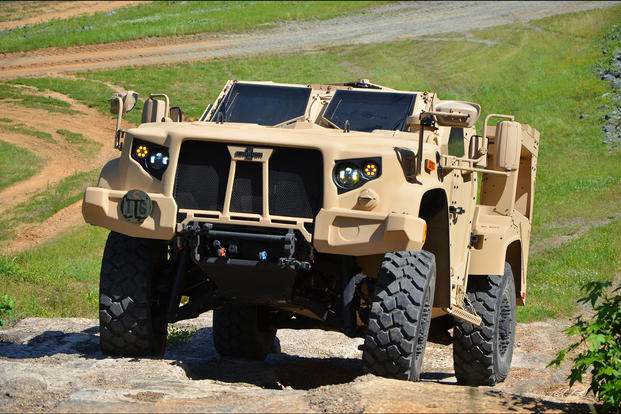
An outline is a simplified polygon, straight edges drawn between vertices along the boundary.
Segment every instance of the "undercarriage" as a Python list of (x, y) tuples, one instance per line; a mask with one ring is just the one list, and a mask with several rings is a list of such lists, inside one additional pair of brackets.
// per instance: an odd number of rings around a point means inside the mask
[[(169, 322), (196, 317), (201, 313), (232, 301), (268, 306), (278, 310), (278, 318), (273, 318), (274, 328), (304, 329), (312, 327), (337, 330), (351, 336), (363, 336), (368, 316), (370, 299), (369, 292), (373, 292), (374, 280), (363, 275), (354, 257), (318, 253), (297, 230), (254, 227), (216, 225), (209, 223), (194, 222), (184, 226), (184, 230), (175, 240), (170, 249), (171, 268), (175, 268), (171, 283), (168, 318)], [(187, 301), (179, 306), (182, 297), (187, 297)]]

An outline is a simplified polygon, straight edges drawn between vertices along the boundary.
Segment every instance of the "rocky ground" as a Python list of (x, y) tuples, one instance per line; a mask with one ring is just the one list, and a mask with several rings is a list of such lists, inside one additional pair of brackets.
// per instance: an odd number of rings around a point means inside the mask
[[(602, 50), (603, 55), (608, 55), (611, 62), (610, 68), (604, 69), (597, 67), (597, 71), (601, 78), (609, 83), (611, 91), (604, 95), (609, 97), (610, 103), (601, 108), (606, 111), (604, 118), (606, 122), (602, 128), (604, 132), (604, 143), (613, 145), (617, 145), (621, 144), (621, 50), (610, 51), (606, 50)], [(617, 37), (621, 36), (621, 29), (612, 35)]]
[(108, 358), (99, 351), (97, 321), (85, 319), (48, 319), (30, 318), (0, 332), (0, 412), (24, 411), (95, 412), (113, 411), (136, 412), (230, 412), (405, 412), (498, 412), (515, 411), (586, 412), (593, 400), (585, 394), (586, 386), (578, 384), (569, 390), (565, 381), (568, 371), (567, 365), (560, 369), (544, 368), (557, 351), (569, 342), (561, 331), (570, 321), (541, 322), (519, 325), (512, 371), (507, 381), (495, 387), (459, 387), (453, 377), (451, 347), (429, 344), (425, 357), (423, 380), (418, 383), (390, 380), (361, 373), (361, 339), (351, 339), (336, 332), (282, 330), (277, 332), (282, 352), (269, 355), (265, 362), (246, 361), (220, 357), (215, 351), (211, 335), (211, 312), (196, 319), (176, 324), (181, 330), (198, 329), (192, 338), (168, 347), (165, 358)]

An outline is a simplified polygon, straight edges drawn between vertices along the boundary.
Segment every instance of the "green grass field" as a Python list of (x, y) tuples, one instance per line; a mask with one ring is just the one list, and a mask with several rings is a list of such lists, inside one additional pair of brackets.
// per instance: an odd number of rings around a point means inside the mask
[(44, 47), (63, 47), (140, 39), (148, 37), (171, 36), (199, 33), (243, 32), (259, 28), (269, 28), (282, 21), (306, 19), (326, 19), (348, 13), (361, 12), (366, 8), (376, 6), (387, 2), (367, 1), (350, 2), (338, 1), (331, 2), (315, 1), (302, 2), (286, 1), (260, 2), (223, 1), (203, 2), (165, 2), (161, 1), (124, 7), (110, 12), (100, 12), (90, 16), (82, 16), (65, 19), (56, 19), (46, 23), (21, 27), (1, 34), (0, 53), (32, 50)]
[[(621, 6), (553, 17), (521, 25), (512, 25), (475, 32), (473, 38), (493, 40), (496, 44), (490, 46), (468, 41), (404, 41), (383, 44), (326, 48), (313, 53), (212, 60), (203, 62), (121, 69), (80, 74), (86, 81), (44, 78), (18, 80), (13, 82), (59, 91), (107, 113), (107, 100), (113, 91), (98, 81), (106, 81), (138, 91), (144, 98), (149, 92), (168, 92), (172, 105), (180, 105), (188, 115), (196, 117), (215, 98), (227, 78), (304, 83), (343, 81), (364, 77), (393, 88), (437, 91), (441, 99), (462, 99), (480, 103), (484, 109), (481, 119), (490, 112), (515, 114), (517, 121), (531, 124), (542, 132), (539, 157), (532, 238), (544, 246), (530, 260), (527, 307), (519, 309), (519, 321), (529, 321), (570, 315), (575, 312), (580, 284), (588, 280), (610, 280), (621, 275), (620, 222), (617, 214), (621, 209), (621, 150), (602, 143), (603, 110), (597, 109), (610, 102), (603, 95), (610, 91), (608, 84), (597, 77), (592, 68), (604, 59), (600, 48), (620, 48), (618, 23), (621, 19)], [(78, 273), (64, 273), (53, 270), (63, 256), (83, 272), (84, 293), (96, 289), (99, 260), (105, 240), (105, 231), (83, 228), (30, 252), (1, 259), (12, 267), (0, 289), (18, 300), (18, 316), (47, 315), (96, 316), (96, 306), (86, 294), (76, 296), (73, 313), (65, 308), (72, 302), (54, 288), (67, 276), (67, 283), (74, 283)], [(26, 275), (46, 260), (53, 275), (37, 282), (36, 293), (29, 293), (28, 285), (34, 283)], [(78, 265), (69, 246), (83, 241), (93, 250), (77, 252), (85, 261)], [(593, 228), (583, 234), (578, 230), (584, 226)], [(44, 284), (49, 284), (51, 294), (45, 295)], [(135, 111), (130, 119), (138, 120), (139, 110)], [(64, 303), (55, 307), (44, 305), (52, 302)]]
[(40, 157), (25, 149), (12, 144), (0, 140), (0, 153), (2, 156), (0, 159), (0, 191), (17, 182), (28, 178), (34, 175), (43, 167), (44, 163)]

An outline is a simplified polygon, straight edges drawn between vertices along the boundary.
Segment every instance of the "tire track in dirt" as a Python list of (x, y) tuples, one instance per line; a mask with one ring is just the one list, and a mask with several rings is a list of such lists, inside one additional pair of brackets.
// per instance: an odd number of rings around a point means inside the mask
[(51, 73), (106, 69), (135, 65), (161, 64), (202, 59), (266, 53), (296, 52), (315, 49), (319, 47), (347, 44), (367, 44), (405, 39), (412, 39), (449, 32), (463, 32), (495, 26), (527, 21), (557, 14), (574, 12), (618, 5), (618, 1), (587, 2), (583, 1), (479, 2), (411, 2), (387, 5), (369, 9), (365, 13), (319, 21), (285, 22), (272, 29), (239, 34), (205, 34), (137, 40), (125, 42), (62, 48), (50, 48), (27, 52), (0, 54), (0, 79), (9, 79), (22, 76), (47, 76)]
[[(67, 114), (52, 112), (42, 109), (27, 108), (14, 104), (0, 102), (0, 114), (26, 126), (52, 134), (55, 144), (25, 134), (1, 132), (0, 139), (28, 150), (40, 156), (47, 163), (38, 174), (14, 184), (0, 191), (0, 214), (14, 206), (28, 199), (34, 194), (56, 184), (64, 178), (74, 174), (102, 167), (109, 160), (119, 155), (112, 147), (112, 138), (114, 134), (114, 121), (92, 108), (77, 102), (65, 95), (50, 91), (39, 92), (29, 87), (23, 87), (24, 95), (47, 96), (69, 102), (72, 108), (82, 114)], [(63, 209), (44, 221), (33, 226), (20, 226), (17, 237), (2, 248), (8, 253), (14, 253), (25, 250), (39, 243), (47, 240), (84, 222), (80, 211), (82, 202), (79, 201)], [(59, 128), (83, 134), (86, 138), (103, 144), (98, 152), (87, 157), (57, 132)], [(124, 120), (124, 127), (129, 126)]]

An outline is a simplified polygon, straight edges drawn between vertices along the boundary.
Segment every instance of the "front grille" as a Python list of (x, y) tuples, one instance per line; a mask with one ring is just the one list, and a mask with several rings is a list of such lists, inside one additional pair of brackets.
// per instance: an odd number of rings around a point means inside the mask
[(257, 162), (251, 162), (237, 161), (236, 168), (231, 198), (230, 211), (235, 212), (262, 214), (262, 192), (263, 186), (262, 181), (262, 164)]
[[(229, 210), (233, 213), (250, 213), (264, 215), (306, 218), (314, 218), (321, 208), (323, 191), (323, 164), (321, 152), (309, 149), (272, 147), (274, 151), (267, 162), (268, 174), (268, 183), (264, 183), (263, 176), (264, 163), (259, 161), (236, 161), (236, 165)], [(197, 141), (185, 141), (181, 147), (174, 190), (174, 196), (180, 209), (223, 211), (225, 202), (231, 159), (227, 144)], [(263, 212), (263, 195), (269, 198), (269, 212)]]
[(174, 190), (174, 196), (180, 209), (189, 209), (219, 211), (223, 209), (231, 158), (226, 144), (196, 141), (186, 141), (181, 144)]
[(269, 206), (270, 214), (282, 216), (308, 218), (314, 218), (322, 206), (323, 184), (323, 165), (321, 153), (316, 150), (292, 148), (276, 148), (269, 162)]

